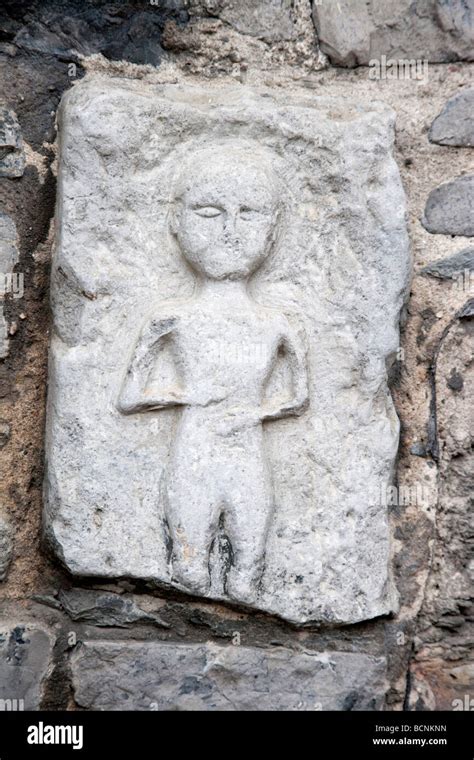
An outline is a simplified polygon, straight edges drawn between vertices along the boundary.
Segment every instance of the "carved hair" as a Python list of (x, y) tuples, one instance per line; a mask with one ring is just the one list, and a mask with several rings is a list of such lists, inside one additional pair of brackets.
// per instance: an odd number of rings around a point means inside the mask
[(201, 168), (205, 170), (214, 165), (222, 164), (230, 168), (238, 168), (245, 163), (252, 166), (256, 171), (264, 175), (277, 203), (281, 196), (282, 187), (279, 178), (274, 169), (270, 152), (253, 141), (231, 138), (227, 138), (215, 142), (200, 145), (193, 150), (187, 150), (184, 159), (178, 166), (171, 188), (171, 203), (178, 201), (194, 181)]

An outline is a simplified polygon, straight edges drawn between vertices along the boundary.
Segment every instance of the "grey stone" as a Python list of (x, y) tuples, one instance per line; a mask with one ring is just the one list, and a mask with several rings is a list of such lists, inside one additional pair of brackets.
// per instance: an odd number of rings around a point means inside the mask
[(28, 624), (12, 626), (0, 621), (0, 710), (18, 709), (33, 710), (40, 709), (45, 683), (51, 671), (52, 665), (51, 659), (53, 643), (52, 634), (42, 628)]
[[(431, 551), (432, 557), (432, 569), (425, 586), (422, 609), (418, 620), (417, 641), (410, 667), (410, 687), (407, 697), (409, 709), (424, 710), (468, 710), (472, 708), (472, 613), (473, 563), (472, 497), (474, 490), (474, 434), (473, 413), (474, 375), (474, 335), (472, 321), (474, 314), (474, 299), (471, 299), (443, 331), (435, 356), (433, 370), (439, 440), (439, 480), (438, 499)], [(454, 378), (454, 387), (446, 382), (448, 378)]]
[(9, 424), (1, 420), (0, 421), (0, 449), (4, 447), (8, 442), (10, 438), (11, 433), (11, 429)]
[(3, 307), (3, 302), (5, 295), (9, 290), (9, 279), (12, 275), (14, 266), (18, 262), (17, 239), (16, 227), (14, 221), (7, 215), (0, 212), (0, 359), (7, 357), (9, 349), (8, 330), (8, 326), (4, 316)]
[(461, 309), (457, 315), (460, 319), (469, 318), (474, 316), (474, 298), (468, 300)]
[(433, 190), (427, 200), (422, 221), (424, 227), (431, 233), (466, 236), (474, 236), (474, 175), (465, 175), (443, 184)]
[(414, 443), (410, 448), (410, 453), (415, 456), (423, 457), (427, 457), (426, 447), (423, 443), (419, 442)]
[(271, 612), (299, 624), (314, 620), (353, 622), (387, 613), (397, 605), (389, 568), (390, 550), (385, 489), (391, 483), (400, 426), (387, 387), (387, 369), (395, 359), (399, 339), (398, 322), (411, 274), (404, 195), (392, 153), (394, 114), (386, 105), (375, 103), (366, 109), (348, 101), (237, 87), (155, 86), (100, 77), (83, 80), (68, 93), (60, 112), (61, 153), (58, 240), (52, 271), (53, 330), (51, 346), (46, 444), (45, 531), (50, 544), (72, 575), (139, 578), (189, 593)]
[(23, 142), (20, 128), (16, 114), (12, 110), (0, 105), (0, 177), (15, 178), (21, 177), (24, 173), (26, 162), (23, 146)]
[(161, 42), (162, 32), (166, 21), (172, 20), (181, 24), (188, 20), (184, 0), (162, 0), (155, 6), (144, 2), (142, 10), (129, 3), (109, 3), (106, 8), (76, 0), (70, 0), (66, 3), (59, 0), (52, 0), (46, 4), (37, 4), (35, 8), (30, 8), (23, 18), (18, 20), (19, 13), (14, 14), (16, 33), (13, 41), (18, 48), (77, 60), (77, 54), (88, 55), (99, 53), (112, 60), (126, 60), (139, 64), (160, 65), (163, 53)]
[(447, 258), (436, 261), (426, 266), (421, 270), (420, 274), (428, 275), (442, 280), (457, 278), (461, 273), (474, 271), (474, 248), (466, 248)]
[(474, 88), (464, 89), (448, 100), (442, 111), (433, 122), (429, 134), (429, 138), (431, 142), (449, 146), (474, 147)]
[(367, 65), (372, 60), (380, 60), (383, 55), (388, 60), (416, 60), (425, 59), (432, 63), (474, 59), (474, 11), (473, 0), (383, 0), (364, 2), (357, 0), (339, 0), (335, 2), (320, 0), (313, 3), (313, 16), (322, 51), (328, 55), (332, 63), (343, 66)]
[(63, 608), (72, 620), (90, 623), (97, 626), (111, 626), (124, 627), (137, 622), (151, 623), (160, 627), (168, 628), (170, 626), (156, 614), (147, 612), (139, 607), (132, 599), (116, 594), (80, 589), (71, 589), (73, 590), (60, 592), (59, 599)]
[(228, 23), (239, 32), (260, 38), (270, 42), (289, 40), (295, 37), (295, 31), (293, 9), (293, 2), (289, 0), (207, 0), (194, 2), (192, 0), (189, 6), (190, 13), (196, 16), (204, 11), (215, 16)]
[(449, 376), (446, 380), (447, 386), (452, 390), (456, 392), (460, 392), (464, 386), (464, 379), (462, 375), (453, 367)]
[(271, 711), (294, 710), (383, 710), (385, 690), (386, 659), (365, 654), (333, 652), (316, 653), (292, 651), (284, 648), (267, 649), (252, 647), (212, 644), (177, 644), (169, 642), (131, 643), (88, 641), (75, 650), (71, 657), (71, 664), (75, 701), (82, 708), (96, 710)]
[(0, 581), (5, 580), (11, 562), (13, 551), (12, 531), (10, 525), (5, 518), (0, 517)]

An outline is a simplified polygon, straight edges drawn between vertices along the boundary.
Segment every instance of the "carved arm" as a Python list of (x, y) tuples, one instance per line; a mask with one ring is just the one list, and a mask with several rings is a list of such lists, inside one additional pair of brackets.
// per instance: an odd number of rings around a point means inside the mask
[(149, 395), (146, 390), (147, 381), (156, 355), (162, 346), (166, 336), (171, 334), (175, 326), (176, 320), (172, 318), (166, 319), (154, 319), (145, 325), (139, 338), (120, 391), (117, 407), (123, 414), (131, 414), (146, 411), (150, 411), (176, 405), (185, 402), (171, 390), (167, 390), (166, 395), (158, 397)]

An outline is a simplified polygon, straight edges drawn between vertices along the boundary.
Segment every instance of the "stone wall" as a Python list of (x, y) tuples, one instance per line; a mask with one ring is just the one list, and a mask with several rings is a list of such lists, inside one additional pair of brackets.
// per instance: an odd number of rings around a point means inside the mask
[[(0, 336), (0, 699), (23, 699), (27, 709), (333, 709), (412, 710), (463, 709), (473, 696), (472, 614), (472, 553), (473, 429), (473, 163), (473, 8), (467, 0), (367, 4), (359, 1), (259, 0), (238, 3), (227, 0), (170, 0), (128, 3), (63, 0), (7, 2), (0, 12), (0, 270), (6, 274)], [(50, 325), (49, 286), (58, 164), (56, 115), (61, 96), (87, 74), (156, 84), (262, 88), (310, 100), (319, 96), (356, 100), (363, 109), (380, 99), (396, 111), (395, 155), (406, 194), (413, 267), (410, 296), (402, 322), (401, 346), (390, 372), (390, 385), (401, 425), (396, 480), (389, 502), (394, 578), (399, 598), (399, 612), (352, 624), (293, 624), (266, 613), (195, 597), (143, 581), (74, 577), (64, 570), (42, 539), (42, 498), (47, 367)]]

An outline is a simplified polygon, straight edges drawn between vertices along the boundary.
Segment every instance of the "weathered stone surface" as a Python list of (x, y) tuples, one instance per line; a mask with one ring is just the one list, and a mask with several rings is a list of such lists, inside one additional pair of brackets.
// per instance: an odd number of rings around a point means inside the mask
[(292, 39), (295, 35), (295, 30), (293, 10), (293, 2), (289, 0), (190, 0), (188, 5), (190, 13), (194, 16), (198, 16), (204, 13), (208, 13), (214, 17), (218, 16), (221, 20), (228, 23), (239, 32), (253, 36), (272, 42)]
[(221, 646), (211, 643), (190, 645), (158, 642), (144, 643), (86, 642), (71, 655), (71, 662), (75, 700), (82, 708), (98, 710), (201, 710), (209, 711), (354, 710), (379, 710), (383, 708), (385, 689), (385, 658), (362, 654), (334, 652), (316, 653), (298, 653), (282, 648), (270, 650), (240, 646)]
[(0, 516), (0, 581), (2, 581), (6, 578), (12, 557), (13, 547), (11, 526), (6, 519)]
[(440, 279), (450, 279), (457, 278), (461, 273), (474, 271), (474, 248), (466, 248), (447, 258), (436, 261), (424, 267), (421, 271), (422, 274), (431, 276)]
[(51, 658), (53, 642), (52, 635), (44, 629), (30, 625), (17, 625), (13, 627), (0, 621), (0, 709), (12, 709), (9, 700), (17, 700), (15, 709), (36, 710), (40, 708), (44, 685), (51, 668)]
[(18, 178), (23, 175), (26, 163), (23, 147), (23, 142), (20, 127), (15, 113), (11, 110), (3, 106), (0, 106), (0, 177)]
[(300, 623), (315, 620), (352, 622), (389, 612), (396, 603), (389, 573), (389, 540), (384, 492), (391, 480), (398, 443), (398, 422), (385, 380), (398, 345), (398, 323), (410, 272), (404, 196), (392, 153), (393, 113), (381, 103), (364, 110), (351, 102), (237, 88), (200, 89), (177, 86), (158, 86), (96, 78), (76, 85), (62, 106), (58, 243), (52, 277), (54, 323), (51, 350), (47, 432), (47, 475), (45, 483), (45, 526), (48, 539), (68, 569), (78, 575), (150, 579), (195, 594), (246, 604)]
[(430, 141), (436, 143), (443, 145), (466, 147), (474, 147), (474, 88), (464, 89), (451, 98), (447, 102), (442, 111), (433, 122), (430, 129), (429, 136)]
[(465, 175), (445, 183), (434, 189), (430, 194), (427, 200), (422, 221), (423, 225), (429, 232), (441, 234), (469, 236), (474, 236), (474, 175)]
[(132, 599), (116, 594), (80, 589), (60, 592), (59, 599), (64, 610), (75, 621), (83, 621), (98, 626), (111, 626), (124, 627), (137, 622), (151, 623), (163, 627), (170, 627), (167, 623), (154, 613), (149, 613), (139, 607)]
[(472, 561), (474, 545), (472, 498), (474, 490), (474, 409), (472, 401), (474, 392), (474, 299), (471, 299), (458, 314), (444, 334), (438, 349), (434, 368), (437, 429), (439, 440), (439, 495), (436, 507), (436, 529), (431, 568), (425, 592), (411, 668), (410, 708), (426, 710), (472, 710), (472, 698), (474, 691), (474, 668), (472, 642), (472, 631), (474, 570)]
[(426, 59), (431, 62), (443, 62), (459, 60), (474, 60), (474, 12), (472, 0), (406, 0), (399, 1), (383, 0), (364, 2), (357, 0), (340, 0), (333, 2), (322, 1), (313, 3), (313, 16), (322, 51), (328, 55), (332, 63), (344, 66), (364, 65), (384, 55), (388, 59)]
[(145, 3), (138, 9), (134, 3), (120, 2), (107, 3), (106, 7), (101, 4), (85, 4), (80, 0), (51, 0), (43, 7), (39, 3), (32, 13), (30, 8), (22, 20), (21, 12), (13, 13), (9, 29), (15, 30), (14, 43), (21, 49), (60, 56), (74, 58), (77, 54), (88, 55), (99, 53), (112, 60), (126, 60), (139, 64), (159, 65), (163, 54), (161, 39), (164, 24), (169, 20), (184, 24), (188, 17), (183, 0), (164, 0), (155, 6)]
[(0, 359), (5, 358), (8, 354), (8, 326), (3, 313), (3, 301), (5, 296), (9, 291), (9, 278), (13, 272), (13, 268), (18, 261), (18, 254), (16, 242), (17, 238), (15, 223), (9, 216), (0, 212)]

